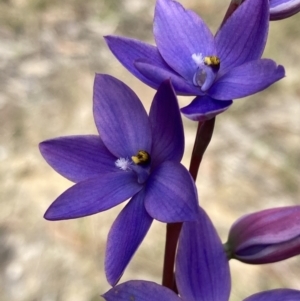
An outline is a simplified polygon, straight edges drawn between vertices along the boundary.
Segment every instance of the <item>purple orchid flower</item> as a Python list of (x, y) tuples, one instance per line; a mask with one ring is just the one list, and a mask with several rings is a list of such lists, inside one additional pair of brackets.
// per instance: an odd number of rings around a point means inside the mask
[(171, 0), (157, 0), (154, 19), (154, 35), (157, 47), (132, 39), (115, 36), (105, 36), (106, 42), (113, 53), (126, 68), (143, 82), (156, 89), (163, 80), (170, 78), (176, 92), (180, 95), (197, 95), (191, 104), (181, 109), (182, 113), (192, 120), (201, 121), (209, 119), (229, 108), (233, 99), (244, 97), (259, 92), (285, 76), (284, 68), (269, 59), (261, 59), (262, 54), (267, 40), (269, 19), (269, 0), (246, 0), (229, 18), (214, 37), (202, 19), (192, 11), (184, 9), (178, 2)]
[(76, 184), (67, 190), (54, 201), (45, 214), (45, 218), (49, 220), (59, 220), (77, 218), (101, 212), (111, 208), (130, 198), (131, 199), (120, 213), (109, 232), (106, 253), (105, 265), (108, 282), (112, 285), (116, 284), (130, 260), (145, 236), (151, 224), (154, 219), (167, 223), (188, 221), (196, 219), (198, 207), (197, 194), (194, 183), (189, 173), (184, 166), (180, 164), (184, 149), (184, 138), (183, 127), (177, 100), (171, 85), (170, 81), (163, 82), (155, 96), (148, 116), (142, 104), (134, 92), (122, 82), (108, 75), (96, 75), (94, 87), (94, 119), (100, 136), (93, 135), (61, 137), (45, 141), (40, 144), (40, 150), (44, 158), (56, 171)]
[[(168, 288), (159, 285), (152, 282), (144, 281), (128, 281), (113, 288), (103, 295), (105, 301), (151, 301), (155, 300), (174, 301), (228, 301), (231, 287), (230, 280), (229, 264), (220, 239), (210, 220), (204, 211), (200, 208), (198, 221), (184, 223), (180, 236), (176, 264), (176, 281), (180, 297)], [(296, 301), (300, 299), (300, 291), (289, 289), (278, 289), (257, 293), (243, 300), (246, 301)]]
[(228, 241), (226, 244), (229, 256), (243, 262), (254, 264), (270, 263), (280, 261), (300, 254), (300, 206), (290, 206), (265, 210), (247, 215), (242, 217), (234, 223), (230, 230)]
[(279, 20), (287, 18), (292, 16), (300, 11), (300, 0), (270, 0), (270, 20)]

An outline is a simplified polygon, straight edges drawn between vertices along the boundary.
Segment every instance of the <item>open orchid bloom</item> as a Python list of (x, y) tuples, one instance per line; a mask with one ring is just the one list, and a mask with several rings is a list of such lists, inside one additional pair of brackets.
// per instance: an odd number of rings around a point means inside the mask
[(109, 36), (105, 37), (107, 44), (114, 54), (124, 66), (143, 82), (156, 89), (164, 79), (171, 79), (172, 83), (177, 94), (182, 95), (197, 95), (193, 102), (182, 109), (182, 113), (192, 120), (202, 121), (211, 118), (227, 109), (232, 103), (232, 99), (241, 98), (259, 92), (285, 76), (284, 68), (269, 59), (261, 59), (262, 54), (267, 40), (269, 20), (269, 0), (247, 0), (242, 4), (238, 8), (223, 25), (214, 37), (210, 30), (200, 17), (192, 11), (184, 9), (180, 3), (172, 0), (158, 0), (155, 8), (154, 25), (154, 35), (157, 47), (145, 43), (138, 40), (115, 36)]
[(94, 119), (100, 136), (93, 135), (61, 137), (45, 141), (40, 144), (40, 151), (47, 162), (58, 172), (65, 177), (76, 183), (54, 201), (45, 214), (45, 218), (49, 220), (59, 220), (83, 217), (107, 210), (130, 198), (131, 199), (118, 216), (111, 229), (108, 238), (106, 254), (106, 273), (109, 283), (113, 285), (118, 281), (131, 258), (145, 236), (151, 224), (153, 219), (168, 223), (196, 220), (198, 204), (196, 188), (190, 175), (184, 166), (180, 164), (184, 149), (184, 140), (183, 127), (177, 100), (169, 80), (162, 83), (155, 96), (148, 116), (141, 102), (133, 91), (122, 82), (108, 75), (96, 75), (94, 87)]
[(247, 215), (242, 217), (234, 223), (230, 230), (228, 240), (226, 246), (229, 257), (231, 257), (246, 263), (255, 264), (269, 263), (283, 260), (300, 254), (300, 206), (291, 206), (265, 210)]
[[(222, 244), (217, 233), (208, 217), (204, 211), (200, 208), (197, 222), (184, 223), (180, 237), (176, 262), (176, 279), (179, 295), (168, 289), (152, 282), (144, 281), (130, 281), (119, 285), (113, 288), (103, 295), (106, 301), (151, 301), (155, 300), (174, 301), (228, 301), (231, 288), (229, 266)], [(277, 289), (254, 294), (243, 301), (298, 301), (300, 298), (300, 291), (289, 289)]]

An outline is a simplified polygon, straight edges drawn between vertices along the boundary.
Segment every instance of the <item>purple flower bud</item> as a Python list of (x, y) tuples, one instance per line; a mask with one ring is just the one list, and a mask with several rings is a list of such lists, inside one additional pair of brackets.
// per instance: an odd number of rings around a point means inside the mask
[(300, 10), (300, 0), (270, 0), (270, 20), (279, 20), (287, 18), (299, 12)]
[(280, 261), (291, 257), (300, 254), (300, 206), (292, 206), (288, 207), (285, 207), (269, 209), (243, 216), (234, 223), (230, 230), (228, 241), (225, 245), (227, 249), (230, 258), (234, 258), (245, 263), (256, 264), (268, 263)]

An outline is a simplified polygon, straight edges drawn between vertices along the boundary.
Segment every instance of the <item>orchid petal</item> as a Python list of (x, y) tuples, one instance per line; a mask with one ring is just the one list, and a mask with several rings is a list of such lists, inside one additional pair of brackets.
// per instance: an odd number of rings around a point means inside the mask
[(270, 0), (270, 20), (279, 20), (287, 18), (299, 12), (300, 10), (300, 0)]
[(215, 39), (217, 50), (217, 54), (220, 59), (220, 73), (224, 74), (227, 70), (253, 60), (261, 58), (267, 40), (269, 20), (269, 0), (245, 0), (235, 11), (223, 25), (216, 35)]
[(277, 66), (275, 62), (269, 59), (262, 59), (260, 60), (252, 61), (240, 66), (236, 67), (217, 80), (215, 84), (209, 89), (208, 94), (212, 97), (216, 99), (223, 100), (234, 99), (243, 97), (248, 96), (263, 90), (277, 81), (281, 79), (285, 76), (285, 71), (282, 65)]
[(40, 143), (39, 148), (44, 158), (50, 166), (63, 176), (72, 181), (77, 182), (111, 172), (117, 171), (114, 162), (116, 161), (116, 157), (111, 154), (105, 146), (99, 136), (89, 135), (84, 136), (75, 136), (61, 137), (44, 141)]
[(230, 277), (229, 264), (220, 239), (207, 214), (200, 207), (197, 222), (188, 222), (183, 224), (179, 240), (176, 264), (176, 282), (181, 296), (184, 300), (195, 301), (212, 301), (216, 300), (221, 301), (228, 301), (229, 299), (231, 285)]
[(157, 284), (153, 282), (147, 281), (132, 280), (121, 284), (111, 289), (103, 295), (104, 299), (107, 301), (151, 301), (155, 300), (172, 301), (183, 301), (173, 291), (163, 286)]
[(147, 233), (151, 225), (153, 220), (146, 211), (144, 205), (144, 191), (142, 190), (131, 199), (115, 220), (111, 228), (108, 236), (105, 260), (105, 269), (107, 280), (113, 287), (119, 280), (132, 257)]
[(153, 141), (151, 153), (152, 157), (152, 166), (154, 167), (168, 160), (180, 162), (182, 158), (184, 150), (184, 137), (183, 126), (179, 108), (177, 99), (172, 87), (170, 81), (165, 81), (160, 86), (153, 100), (150, 111), (149, 117), (152, 128), (152, 137)]
[(155, 219), (162, 222), (168, 223), (188, 221), (195, 220), (198, 208), (197, 198), (197, 194), (194, 182), (185, 167), (178, 163), (167, 161), (156, 168), (151, 174), (148, 180), (146, 188), (145, 205), (147, 212)]
[(299, 290), (287, 289), (273, 289), (275, 290), (271, 290), (258, 293), (251, 296), (243, 300), (246, 301), (279, 301), (277, 300), (284, 301), (296, 301), (300, 300), (300, 292)]
[(135, 76), (145, 83), (153, 88), (157, 89), (161, 82), (153, 81), (139, 72), (133, 63), (137, 60), (148, 60), (151, 64), (169, 72), (173, 73), (173, 70), (165, 63), (157, 49), (157, 47), (140, 41), (139, 40), (122, 37), (114, 36), (106, 36), (105, 40), (108, 46), (113, 53), (120, 62)]
[(186, 79), (191, 81), (197, 68), (196, 64), (192, 58), (193, 54), (201, 53), (203, 57), (215, 55), (214, 39), (212, 34), (209, 29), (199, 16), (192, 11), (188, 10), (185, 10), (181, 4), (172, 0), (158, 0), (155, 8), (154, 25), (154, 34), (157, 46), (160, 53), (169, 66)]
[(212, 98), (206, 95), (204, 96), (199, 96), (194, 99), (189, 105), (181, 109), (182, 114), (186, 116), (188, 118), (195, 121), (205, 121), (210, 119), (223, 112), (229, 108), (233, 102), (231, 101), (233, 100), (224, 101), (220, 101)]
[(94, 89), (94, 116), (95, 122), (101, 137), (105, 145), (114, 156), (124, 158), (134, 156), (140, 149), (150, 153), (152, 143), (151, 138), (151, 130), (149, 120), (146, 112), (141, 102), (134, 92), (126, 85), (115, 78), (108, 75), (103, 75), (97, 74), (95, 78)]
[(122, 171), (108, 174), (104, 176), (90, 179), (80, 182), (67, 190), (56, 199), (47, 210), (44, 217), (48, 220), (58, 220), (71, 219), (91, 215), (111, 208), (119, 204), (132, 196), (142, 189), (142, 186), (137, 183), (136, 176), (133, 172), (128, 172)]
[(192, 77), (189, 83), (185, 79), (178, 75), (173, 71), (168, 70), (152, 64), (144, 60), (137, 60), (135, 63), (136, 68), (146, 77), (151, 81), (159, 84), (167, 79), (171, 79), (173, 87), (177, 94), (182, 95), (202, 95), (203, 93), (200, 88), (195, 86), (192, 82)]

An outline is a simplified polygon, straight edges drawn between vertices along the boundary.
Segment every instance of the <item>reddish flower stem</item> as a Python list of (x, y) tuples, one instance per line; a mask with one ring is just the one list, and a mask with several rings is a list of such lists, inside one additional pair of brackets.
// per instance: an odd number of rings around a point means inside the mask
[[(183, 223), (173, 223), (171, 224), (167, 224), (167, 228), (165, 250), (162, 284), (167, 287), (178, 293), (175, 279), (174, 274), (174, 266), (177, 244), (182, 224)], [(195, 182), (197, 177), (200, 164), (205, 151), (211, 140), (214, 128), (215, 122), (215, 118), (214, 118), (205, 122), (199, 122), (190, 164), (189, 170)]]

